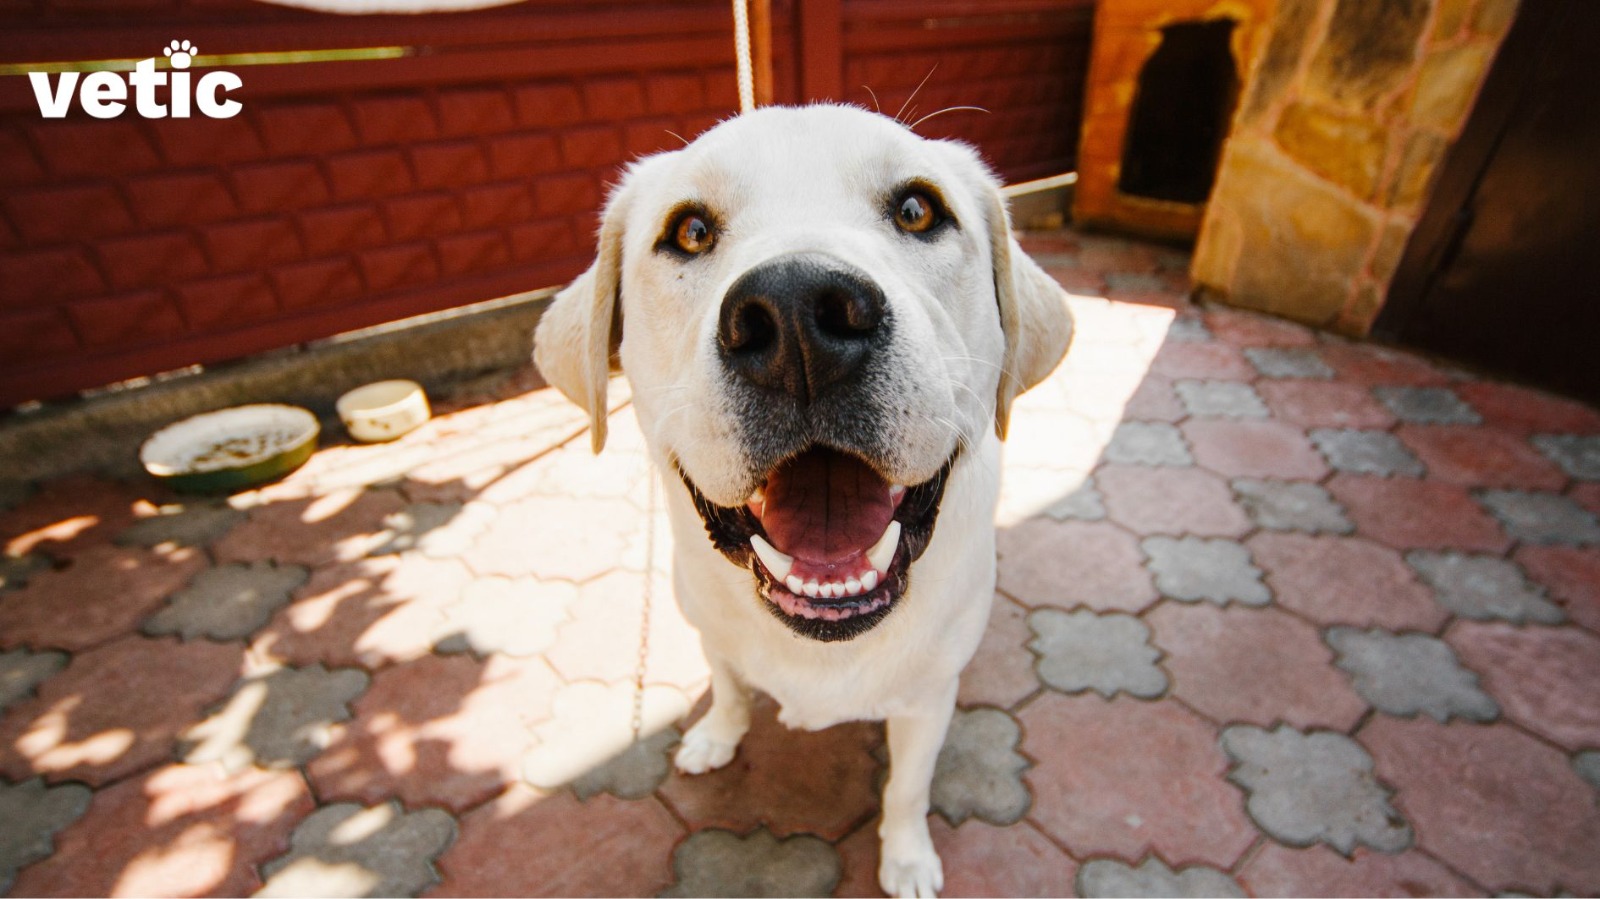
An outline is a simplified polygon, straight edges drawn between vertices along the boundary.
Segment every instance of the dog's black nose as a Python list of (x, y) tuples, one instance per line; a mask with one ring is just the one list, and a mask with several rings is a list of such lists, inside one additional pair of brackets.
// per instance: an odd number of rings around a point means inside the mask
[(885, 333), (886, 304), (882, 291), (869, 276), (839, 259), (816, 253), (796, 253), (777, 257), (747, 270), (727, 291), (720, 310), (718, 344), (722, 358), (734, 373), (759, 387), (787, 393), (804, 405), (812, 403), (830, 387), (856, 372)]

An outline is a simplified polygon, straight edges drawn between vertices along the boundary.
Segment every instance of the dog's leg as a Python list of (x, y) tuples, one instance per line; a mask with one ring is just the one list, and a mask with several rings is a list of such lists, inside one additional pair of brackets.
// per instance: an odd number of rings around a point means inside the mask
[(707, 652), (707, 659), (711, 672), (712, 704), (706, 715), (686, 732), (675, 756), (675, 767), (687, 774), (700, 774), (722, 767), (732, 760), (740, 741), (750, 726), (750, 692), (725, 661)]
[(879, 831), (881, 842), (879, 882), (886, 895), (904, 897), (933, 897), (943, 885), (942, 865), (932, 843), (927, 824), (932, 776), (954, 710), (956, 686), (952, 681), (941, 702), (920, 713), (890, 717), (887, 722), (890, 765), (890, 775), (883, 794), (883, 813)]

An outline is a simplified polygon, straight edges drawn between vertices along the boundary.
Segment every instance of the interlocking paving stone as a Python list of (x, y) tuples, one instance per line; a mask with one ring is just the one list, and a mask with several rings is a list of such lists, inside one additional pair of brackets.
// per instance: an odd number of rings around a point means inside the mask
[(1356, 692), (1381, 712), (1408, 718), (1422, 712), (1443, 723), (1453, 716), (1480, 722), (1492, 721), (1499, 716), (1499, 705), (1479, 687), (1477, 675), (1462, 667), (1447, 643), (1426, 634), (1391, 634), (1378, 629), (1364, 631), (1347, 627), (1334, 627), (1326, 633), (1327, 642), (1339, 655), (1336, 664), (1351, 675)]
[(1316, 343), (1315, 332), (1306, 326), (1271, 316), (1234, 309), (1212, 307), (1206, 310), (1204, 316), (1208, 325), (1220, 339), (1237, 346), (1310, 346)]
[(1562, 604), (1564, 612), (1576, 623), (1600, 633), (1600, 550), (1576, 547), (1523, 545), (1512, 557), (1528, 574), (1530, 578), (1549, 590), (1551, 598)]
[(1164, 594), (1186, 602), (1207, 601), (1219, 604), (1235, 601), (1248, 605), (1265, 605), (1272, 597), (1262, 580), (1262, 572), (1252, 563), (1248, 550), (1236, 541), (1194, 537), (1174, 538), (1158, 536), (1145, 539), (1141, 545), (1150, 560), (1148, 566), (1154, 575), (1157, 588)]
[(695, 832), (672, 853), (676, 883), (661, 896), (755, 897), (830, 896), (843, 870), (836, 848), (812, 835), (796, 835), (780, 840), (763, 827), (743, 838), (725, 830), (712, 829)]
[(956, 711), (937, 761), (931, 792), (931, 804), (953, 825), (959, 825), (973, 816), (993, 824), (1008, 825), (1021, 820), (1031, 806), (1031, 797), (1022, 779), (1022, 773), (1031, 763), (1016, 752), (1021, 740), (1020, 726), (1009, 714), (991, 707)]
[(1414, 849), (1397, 854), (1382, 853), (1358, 847), (1349, 858), (1322, 844), (1302, 848), (1292, 848), (1269, 842), (1254, 854), (1239, 873), (1239, 881), (1256, 896), (1466, 896), (1480, 894), (1479, 889), (1421, 851)]
[(1380, 386), (1373, 389), (1374, 395), (1398, 417), (1404, 421), (1422, 424), (1482, 424), (1482, 418), (1475, 409), (1447, 387), (1416, 387)]
[(1560, 607), (1546, 598), (1544, 589), (1530, 583), (1515, 563), (1494, 556), (1469, 554), (1452, 551), (1440, 552), (1416, 550), (1406, 554), (1406, 562), (1434, 589), (1437, 600), (1444, 606), (1462, 617), (1478, 620), (1498, 619), (1516, 622), (1561, 623), (1565, 617)]
[(1097, 859), (1086, 862), (1079, 870), (1076, 880), (1076, 892), (1085, 899), (1134, 899), (1138, 897), (1243, 897), (1247, 895), (1236, 881), (1225, 872), (1205, 866), (1183, 867), (1175, 871), (1159, 858), (1151, 855), (1136, 867), (1111, 859)]
[(668, 727), (653, 733), (642, 734), (639, 740), (630, 743), (626, 749), (576, 778), (569, 786), (581, 801), (601, 793), (608, 793), (622, 799), (631, 800), (641, 799), (651, 794), (671, 773), (670, 750), (678, 744), (681, 735), (676, 727)]
[(1509, 384), (1486, 381), (1472, 381), (1457, 385), (1457, 392), (1479, 410), (1489, 422), (1504, 429), (1527, 435), (1538, 433), (1600, 434), (1600, 411), (1579, 401), (1557, 397), (1541, 391)]
[(1594, 515), (1569, 498), (1552, 494), (1513, 490), (1484, 490), (1477, 494), (1478, 501), (1501, 522), (1507, 533), (1515, 538), (1538, 544), (1552, 544), (1591, 545), (1600, 543), (1600, 523)]
[(325, 897), (414, 896), (438, 881), (433, 862), (456, 839), (456, 822), (448, 813), (432, 807), (406, 813), (397, 801), (364, 808), (354, 803), (338, 803), (320, 808), (304, 820), (292, 834), (290, 852), (261, 865), (265, 883), (256, 896), (274, 897), (317, 896)]
[(359, 558), (385, 542), (389, 535), (383, 523), (386, 517), (405, 508), (405, 501), (397, 490), (349, 488), (301, 498), (281, 500), (250, 509), (247, 520), (234, 527), (212, 547), (218, 563), (272, 560), (315, 567), (334, 561), (347, 561)]
[(1262, 376), (1272, 378), (1333, 379), (1335, 372), (1322, 359), (1315, 349), (1305, 348), (1248, 348), (1243, 353)]
[(466, 504), (458, 502), (434, 503), (411, 503), (406, 508), (385, 517), (383, 523), (387, 530), (387, 539), (371, 551), (370, 555), (382, 555), (418, 549), (431, 556), (440, 557), (440, 553), (428, 551), (430, 540), (434, 533), (449, 524), (462, 514)]
[(1572, 767), (1580, 776), (1596, 788), (1596, 790), (1600, 790), (1600, 750), (1591, 750), (1576, 754), (1572, 758)]
[(143, 624), (142, 632), (153, 636), (176, 634), (187, 640), (203, 637), (219, 641), (233, 640), (251, 635), (264, 626), (278, 610), (289, 603), (292, 592), (306, 582), (310, 572), (299, 565), (281, 565), (269, 560), (243, 564), (237, 563), (206, 570), (197, 575), (188, 587), (170, 597), (168, 604)]
[(1189, 316), (1177, 316), (1171, 322), (1166, 335), (1168, 340), (1183, 342), (1205, 342), (1213, 340), (1213, 336), (1201, 318)]
[(1532, 437), (1531, 441), (1545, 456), (1558, 465), (1571, 477), (1583, 480), (1600, 480), (1600, 435), (1541, 434)]
[(1396, 423), (1395, 417), (1360, 385), (1339, 381), (1297, 380), (1269, 381), (1258, 383), (1257, 389), (1277, 420), (1303, 427), (1344, 428), (1387, 428)]
[(1393, 434), (1384, 431), (1349, 429), (1317, 429), (1310, 432), (1310, 438), (1333, 468), (1340, 471), (1388, 476), (1398, 475), (1421, 477), (1426, 471), (1420, 460)]
[(1269, 415), (1267, 408), (1250, 384), (1231, 381), (1180, 380), (1174, 383), (1174, 389), (1190, 414), (1202, 417), (1265, 418)]
[(159, 507), (156, 515), (144, 518), (121, 532), (116, 538), (117, 543), (150, 547), (166, 544), (176, 546), (204, 546), (221, 537), (245, 518), (245, 513), (222, 503), (175, 504)]
[(957, 701), (961, 707), (984, 705), (1008, 709), (1040, 688), (1033, 669), (1034, 657), (1025, 647), (1032, 634), (1026, 624), (1027, 608), (1001, 594), (993, 598), (988, 625), (973, 659), (961, 673)]
[(1353, 532), (1354, 526), (1347, 518), (1341, 506), (1319, 485), (1307, 482), (1237, 478), (1230, 484), (1239, 503), (1259, 526), (1269, 530), (1311, 533), (1347, 534)]
[(1324, 841), (1348, 856), (1358, 843), (1386, 852), (1397, 852), (1412, 844), (1412, 828), (1389, 803), (1390, 792), (1375, 778), (1373, 759), (1359, 744), (1342, 734), (1330, 732), (1303, 733), (1284, 724), (1271, 731), (1247, 725), (1230, 727), (1223, 731), (1220, 745), (1236, 763), (1227, 778), (1247, 792), (1247, 810), (1259, 826), (1276, 840), (1296, 847)]
[(1498, 622), (1458, 622), (1444, 635), (1466, 665), (1479, 672), (1486, 690), (1499, 702), (1506, 717), (1572, 751), (1600, 747), (1600, 693), (1593, 686), (1600, 683), (1600, 637), (1574, 627), (1517, 627)]
[(1129, 421), (1119, 425), (1104, 452), (1104, 458), (1109, 462), (1134, 465), (1181, 467), (1193, 465), (1193, 459), (1184, 442), (1181, 432), (1173, 425), (1161, 422), (1147, 422)]
[(1398, 549), (1465, 549), (1502, 553), (1511, 541), (1495, 519), (1483, 510), (1463, 486), (1421, 479), (1391, 478), (1339, 473), (1325, 483), (1331, 494), (1343, 504), (1358, 533)]
[(297, 767), (309, 761), (331, 743), (331, 725), (352, 717), (348, 705), (370, 685), (369, 674), (353, 668), (329, 671), (319, 664), (303, 668), (281, 668), (242, 679), (231, 695), (203, 720), (180, 735), (179, 756), (188, 764), (218, 761), (229, 771), (239, 771), (252, 764), (270, 768)]
[(167, 551), (99, 544), (72, 553), (71, 564), (36, 573), (24, 590), (5, 594), (0, 603), (0, 646), (23, 646), (80, 651), (129, 633), (168, 596), (185, 585), (208, 564), (203, 552), (189, 547)]
[(1241, 536), (1252, 528), (1249, 519), (1234, 502), (1225, 481), (1209, 472), (1193, 468), (1151, 468), (1107, 464), (1096, 475), (1097, 487), (1103, 494), (1110, 519), (1139, 534), (1192, 534), (1212, 536)]
[(688, 700), (679, 689), (649, 684), (638, 698), (632, 683), (601, 684), (582, 682), (561, 687), (554, 696), (551, 716), (532, 730), (537, 742), (524, 759), (523, 776), (536, 787), (551, 789), (571, 782), (627, 750), (635, 738), (631, 724), (637, 698), (642, 734), (652, 734), (667, 728), (690, 712)]
[(1047, 608), (1034, 611), (1028, 617), (1028, 625), (1036, 636), (1027, 646), (1038, 658), (1035, 666), (1039, 679), (1049, 686), (1066, 693), (1076, 693), (1091, 689), (1108, 698), (1121, 691), (1143, 698), (1154, 698), (1165, 692), (1168, 684), (1167, 675), (1155, 664), (1162, 652), (1150, 645), (1150, 630), (1142, 621), (1130, 615), (1115, 613), (1098, 615), (1086, 609), (1071, 614)]
[(496, 576), (473, 580), (462, 590), (460, 598), (443, 609), (445, 618), (437, 630), (436, 650), (448, 653), (472, 651), (480, 655), (500, 653), (518, 657), (534, 656), (550, 648), (556, 641), (558, 627), (569, 618), (568, 610), (578, 597), (577, 587), (566, 583), (544, 583), (531, 578), (505, 579)]
[(19, 556), (0, 555), (0, 593), (19, 589), (25, 585), (33, 574), (50, 566), (49, 560), (43, 555), (31, 553)]
[(1421, 461), (1430, 479), (1471, 487), (1561, 491), (1569, 479), (1556, 465), (1542, 455), (1520, 435), (1485, 427), (1465, 425), (1422, 425), (1401, 424), (1395, 431), (1396, 435)]
[(31, 652), (24, 648), (19, 648), (0, 653), (0, 711), (32, 695), (37, 686), (66, 666), (69, 660), (65, 653), (49, 651)]
[(1138, 612), (1159, 598), (1143, 565), (1136, 538), (1109, 522), (1056, 522), (1035, 518), (1000, 532), (996, 541), (1002, 561), (998, 574), (998, 587), (1028, 605), (1052, 604), (1067, 607), (1078, 605)]
[(46, 858), (54, 852), (54, 835), (80, 817), (87, 808), (92, 794), (86, 786), (70, 783), (48, 788), (41, 777), (34, 777), (16, 784), (0, 781), (0, 835), (0, 893), (6, 893), (12, 885), (17, 871), (30, 863)]
[(1266, 572), (1277, 604), (1323, 624), (1346, 624), (1365, 627), (1378, 626), (1393, 630), (1435, 631), (1450, 614), (1434, 600), (1434, 591), (1419, 580), (1399, 552), (1361, 537), (1262, 532), (1247, 541), (1253, 558)]
[(1228, 477), (1250, 477), (1307, 480), (1319, 480), (1329, 472), (1326, 462), (1313, 446), (1302, 428), (1277, 421), (1194, 417), (1183, 423), (1182, 429), (1198, 465)]
[(1100, 521), (1105, 519), (1107, 513), (1102, 497), (1095, 485), (1094, 478), (1090, 475), (1079, 487), (1069, 494), (1045, 507), (1044, 514), (1059, 521), (1075, 520), (1090, 521)]

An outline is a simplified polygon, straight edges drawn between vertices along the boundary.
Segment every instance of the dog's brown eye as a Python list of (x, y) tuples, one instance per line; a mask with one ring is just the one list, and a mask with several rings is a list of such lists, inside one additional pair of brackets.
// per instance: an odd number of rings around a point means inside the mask
[(925, 233), (937, 223), (938, 219), (934, 204), (926, 195), (919, 192), (905, 194), (899, 201), (895, 216), (896, 224), (904, 231), (911, 233)]
[(673, 241), (678, 250), (690, 255), (698, 255), (710, 249), (714, 241), (714, 232), (707, 219), (697, 214), (690, 213), (681, 217), (674, 228)]

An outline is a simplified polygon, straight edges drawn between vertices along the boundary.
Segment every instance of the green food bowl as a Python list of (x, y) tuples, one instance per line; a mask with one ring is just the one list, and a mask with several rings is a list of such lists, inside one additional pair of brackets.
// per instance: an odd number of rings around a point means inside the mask
[(140, 452), (141, 462), (150, 474), (176, 490), (191, 493), (214, 493), (241, 489), (282, 477), (302, 465), (316, 449), (320, 426), (315, 416), (304, 408), (278, 404), (254, 404), (225, 409), (188, 418), (161, 429), (145, 441)]

